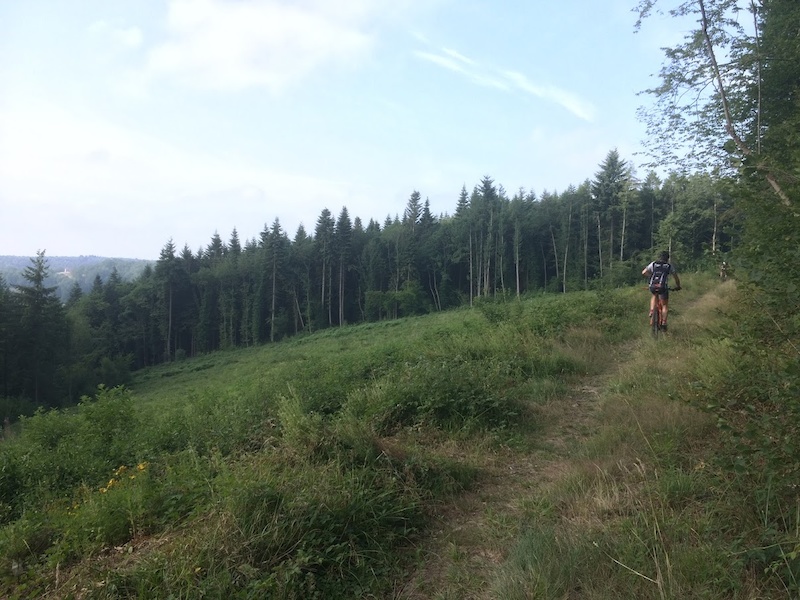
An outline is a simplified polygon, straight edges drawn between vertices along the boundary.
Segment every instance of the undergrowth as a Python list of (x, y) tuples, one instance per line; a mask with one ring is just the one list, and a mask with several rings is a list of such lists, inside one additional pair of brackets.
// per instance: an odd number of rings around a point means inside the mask
[[(792, 366), (750, 340), (750, 349), (744, 352), (741, 336), (735, 336), (729, 311), (739, 300), (730, 282), (674, 314), (671, 337), (656, 344), (644, 334), (619, 372), (605, 385), (597, 429), (569, 458), (563, 474), (526, 513), (517, 543), (491, 585), (492, 598), (694, 598), (723, 599), (794, 598), (798, 592), (798, 506), (796, 498), (795, 427)], [(753, 361), (753, 355), (762, 355), (769, 364)]]
[(254, 349), (222, 352), (139, 372), (129, 388), (100, 389), (73, 410), (40, 412), (22, 421), (19, 433), (0, 447), (0, 572), (4, 597), (160, 598), (177, 597), (291, 598), (382, 597), (415, 558), (414, 544), (441, 502), (470, 488), (481, 477), (478, 467), (436, 449), (457, 444), (512, 444), (520, 428), (536, 427), (535, 404), (558, 393), (564, 381), (591, 368), (574, 349), (576, 327), (592, 321), (592, 330), (621, 340), (633, 330), (624, 315), (641, 300), (631, 290), (480, 302), (477, 309), (350, 327)]

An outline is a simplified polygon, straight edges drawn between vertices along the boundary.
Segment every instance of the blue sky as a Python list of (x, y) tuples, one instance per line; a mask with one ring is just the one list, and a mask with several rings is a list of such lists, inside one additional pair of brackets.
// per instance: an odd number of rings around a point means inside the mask
[(487, 174), (507, 190), (561, 191), (594, 175), (599, 164), (613, 147), (635, 166), (644, 132), (635, 110), (650, 99), (637, 93), (655, 84), (664, 46), (681, 37), (675, 22), (655, 16), (634, 34), (633, 0), (508, 1), (504, 0), (138, 0), (27, 0), (0, 2), (0, 254), (31, 255), (44, 248), (49, 256), (90, 255), (155, 259), (168, 239), (196, 250), (207, 245), (216, 231), (227, 241), (235, 226), (242, 241), (254, 237), (277, 217), (291, 238), (302, 222), (310, 234), (323, 207), (337, 216), (344, 205), (365, 223), (401, 213), (413, 190), (429, 200), (434, 214), (453, 212), (462, 184), (470, 190)]

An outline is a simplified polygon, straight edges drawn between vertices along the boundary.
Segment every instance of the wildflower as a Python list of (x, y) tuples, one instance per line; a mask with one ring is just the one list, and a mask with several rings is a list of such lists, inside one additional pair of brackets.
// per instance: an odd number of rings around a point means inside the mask
[(148, 465), (148, 463), (146, 462), (142, 462), (137, 465), (137, 469), (140, 471), (144, 471)]
[(102, 493), (107, 493), (108, 489), (105, 487), (101, 487), (99, 491)]

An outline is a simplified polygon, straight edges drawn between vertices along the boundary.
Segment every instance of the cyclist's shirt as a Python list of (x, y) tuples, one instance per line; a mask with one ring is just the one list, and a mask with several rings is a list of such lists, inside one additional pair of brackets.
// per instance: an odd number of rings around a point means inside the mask
[(652, 293), (659, 293), (663, 294), (668, 292), (668, 279), (670, 274), (674, 274), (676, 272), (671, 263), (659, 261), (653, 261), (646, 267), (645, 271), (650, 273), (649, 288)]

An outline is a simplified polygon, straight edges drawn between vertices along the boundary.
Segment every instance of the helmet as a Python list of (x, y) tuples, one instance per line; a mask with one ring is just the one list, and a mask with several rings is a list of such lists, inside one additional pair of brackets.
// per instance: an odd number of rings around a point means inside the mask
[(662, 251), (659, 256), (659, 258), (662, 262), (666, 262), (669, 260), (670, 256), (669, 252), (666, 251)]

